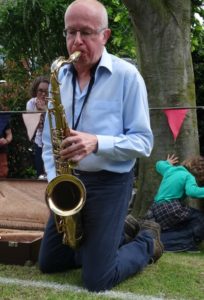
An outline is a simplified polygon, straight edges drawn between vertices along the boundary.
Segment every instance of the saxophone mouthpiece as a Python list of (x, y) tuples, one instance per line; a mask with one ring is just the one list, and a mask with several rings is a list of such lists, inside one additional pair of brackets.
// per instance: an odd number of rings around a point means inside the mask
[(76, 62), (79, 58), (81, 54), (81, 52), (80, 51), (76, 51), (72, 53), (69, 57), (69, 61), (72, 62)]

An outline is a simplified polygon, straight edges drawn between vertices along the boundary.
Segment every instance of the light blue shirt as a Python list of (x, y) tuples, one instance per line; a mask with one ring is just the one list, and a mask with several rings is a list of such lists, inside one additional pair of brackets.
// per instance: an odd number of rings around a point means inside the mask
[[(105, 48), (95, 74), (95, 81), (88, 99), (81, 116), (77, 130), (90, 133), (96, 135), (98, 139), (98, 151), (89, 155), (79, 162), (76, 169), (88, 171), (93, 171), (106, 170), (121, 173), (130, 171), (133, 167), (137, 158), (150, 155), (153, 145), (153, 137), (150, 125), (149, 110), (148, 105), (146, 88), (143, 79), (135, 66), (119, 58), (108, 53)], [(69, 65), (65, 65), (60, 68), (59, 75), (61, 101), (64, 107), (69, 127), (71, 127), (72, 121), (72, 96), (73, 92), (72, 79), (72, 73)], [(43, 157), (49, 181), (56, 176), (52, 151), (52, 146), (50, 142), (50, 130), (47, 116), (46, 117), (43, 134)], [(87, 91), (87, 86), (81, 92), (77, 82), (75, 96), (75, 115), (74, 120), (76, 121), (79, 114)]]

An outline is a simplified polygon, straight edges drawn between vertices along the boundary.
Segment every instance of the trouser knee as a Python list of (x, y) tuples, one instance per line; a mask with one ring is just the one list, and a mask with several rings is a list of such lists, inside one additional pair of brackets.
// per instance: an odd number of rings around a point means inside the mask
[(41, 272), (44, 273), (51, 273), (56, 272), (55, 266), (54, 268), (52, 265), (52, 263), (47, 262), (46, 259), (42, 259), (40, 256), (38, 260), (38, 265)]
[(86, 289), (87, 289), (91, 292), (98, 292), (102, 291), (109, 290), (113, 287), (113, 284), (112, 284), (110, 279), (104, 276), (99, 276), (95, 274), (96, 275), (95, 277), (94, 274), (92, 276), (88, 276), (83, 278), (84, 285)]

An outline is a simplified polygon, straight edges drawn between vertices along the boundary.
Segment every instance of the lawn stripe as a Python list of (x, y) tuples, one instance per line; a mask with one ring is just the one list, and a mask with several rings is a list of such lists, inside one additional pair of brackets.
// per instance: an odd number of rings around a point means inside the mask
[[(81, 288), (77, 286), (66, 284), (61, 284), (53, 282), (41, 281), (21, 280), (22, 279), (0, 277), (0, 284), (9, 285), (16, 285), (24, 287), (45, 288), (53, 289), (61, 292), (63, 291), (67, 291), (81, 293), (85, 293), (89, 294), (91, 292), (89, 292), (85, 289)], [(125, 300), (158, 300), (167, 299), (167, 298), (147, 296), (136, 295), (136, 294), (128, 292), (110, 291), (104, 291), (106, 292), (95, 293), (91, 293), (97, 297), (104, 296), (106, 296), (110, 298)]]

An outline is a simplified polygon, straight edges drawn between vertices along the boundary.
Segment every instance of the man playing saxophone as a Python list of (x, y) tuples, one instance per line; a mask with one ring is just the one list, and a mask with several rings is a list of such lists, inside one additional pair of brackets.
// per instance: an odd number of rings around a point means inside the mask
[[(84, 285), (89, 291), (98, 291), (110, 289), (126, 278), (139, 272), (151, 262), (159, 259), (162, 254), (162, 245), (149, 230), (143, 230), (128, 243), (123, 238), (124, 234), (123, 229), (133, 185), (133, 168), (138, 157), (150, 156), (153, 145), (153, 138), (150, 123), (146, 88), (143, 80), (137, 69), (131, 64), (108, 53), (105, 46), (111, 34), (111, 30), (108, 27), (108, 18), (106, 8), (97, 0), (76, 0), (70, 4), (66, 10), (64, 19), (65, 25), (64, 33), (69, 56), (77, 51), (81, 52), (79, 58), (75, 63), (63, 65), (59, 70), (58, 79), (60, 86), (60, 94), (66, 117), (70, 127), (70, 132), (61, 143), (60, 158), (65, 161), (75, 162), (76, 166), (73, 172), (83, 183), (86, 189), (86, 202), (81, 212), (83, 231), (83, 241), (80, 247), (76, 250), (62, 243), (62, 234), (58, 234), (53, 214), (49, 218), (41, 246), (39, 257), (39, 265), (42, 272), (48, 273), (64, 271), (81, 266)], [(48, 116), (45, 121), (43, 136), (43, 158), (49, 182), (57, 176), (53, 155)]]

